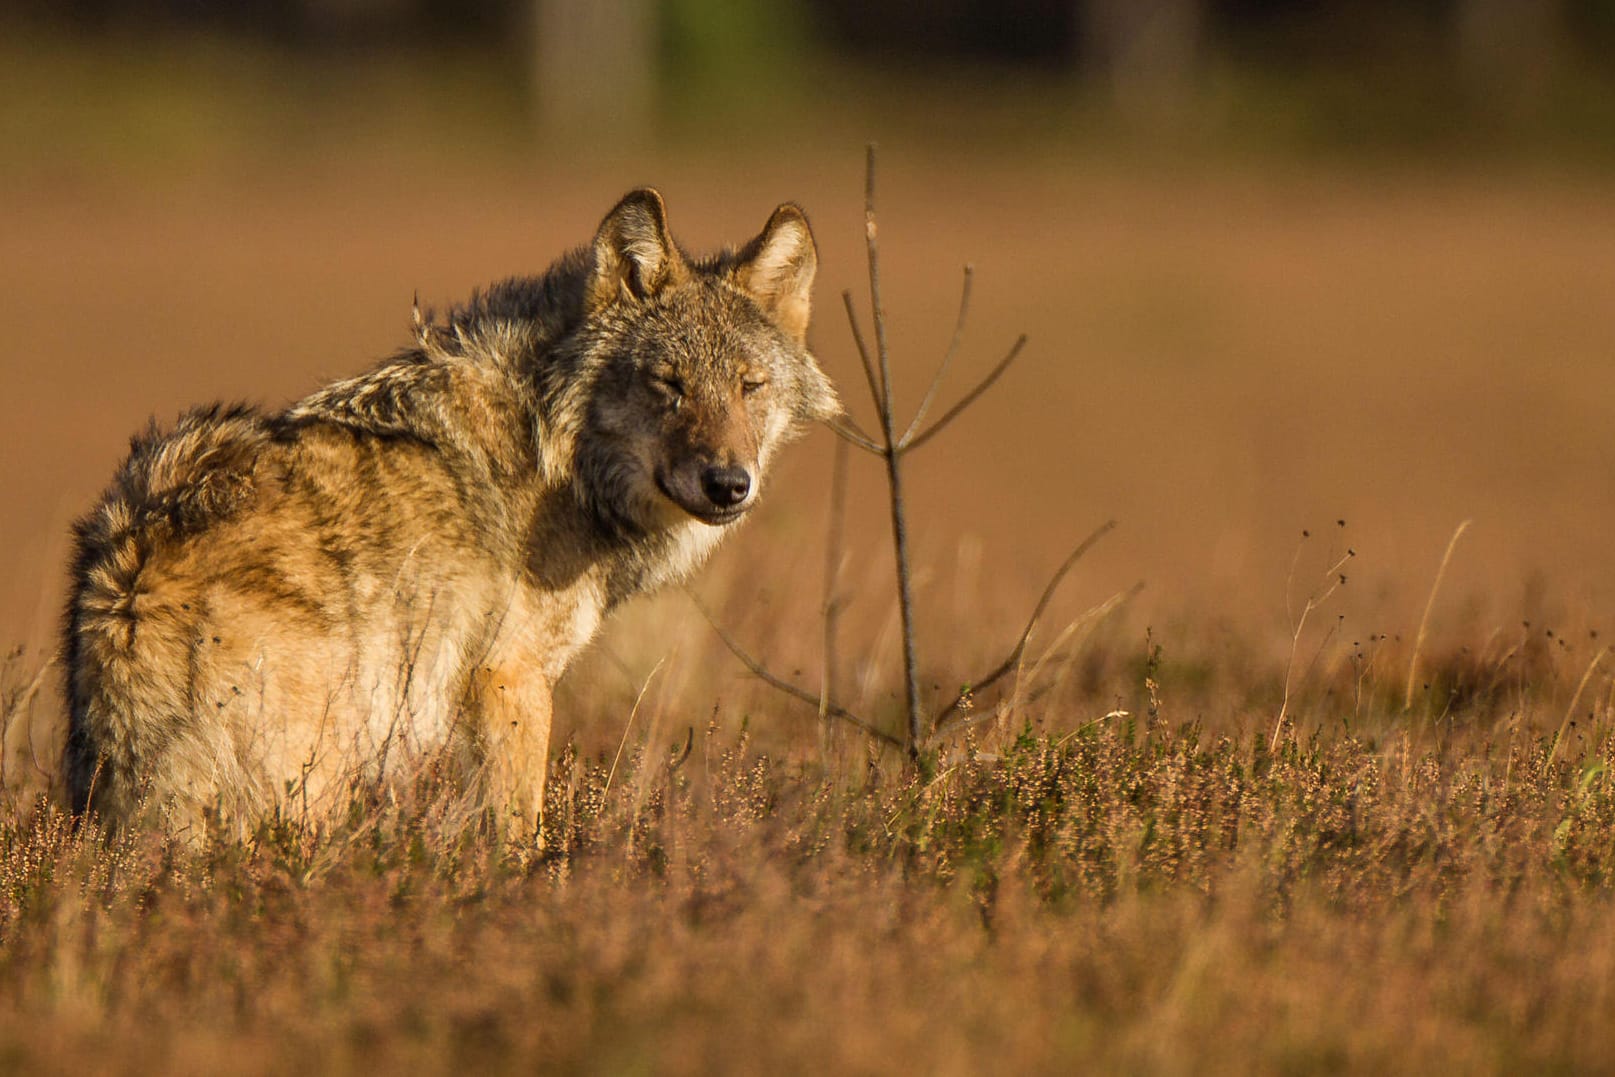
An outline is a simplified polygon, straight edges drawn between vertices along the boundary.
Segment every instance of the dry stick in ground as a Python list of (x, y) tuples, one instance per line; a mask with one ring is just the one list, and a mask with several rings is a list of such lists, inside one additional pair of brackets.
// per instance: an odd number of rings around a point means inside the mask
[(823, 748), (828, 752), (829, 744), (825, 731), (828, 725), (828, 709), (839, 679), (837, 636), (842, 602), (838, 588), (843, 549), (846, 488), (847, 442), (837, 441), (833, 457), (826, 541), (826, 553), (821, 614), (823, 627), (822, 663), (819, 711)]
[[(867, 151), (865, 195), (865, 234), (868, 259), (871, 310), (875, 333), (879, 373), (879, 386), (871, 378), (870, 387), (880, 420), (883, 455), (887, 470), (902, 633), (909, 752), (913, 757), (917, 753), (922, 734), (912, 600), (912, 584), (908, 558), (906, 519), (904, 512), (900, 462), (902, 455), (894, 427), (894, 398), (884, 311), (881, 299), (878, 251), (878, 232), (875, 208), (875, 150), (872, 144)], [(846, 301), (850, 317), (853, 307), (848, 295)], [(865, 355), (864, 362), (867, 375), (870, 365)]]
[[(944, 376), (961, 344), (969, 307), (974, 269), (966, 265), (957, 321), (950, 345), (915, 413), (901, 435), (896, 433), (895, 406), (884, 308), (881, 299), (875, 191), (876, 147), (869, 145), (866, 159), (865, 232), (875, 346), (872, 352), (861, 329), (851, 291), (842, 292), (852, 336), (880, 424), (878, 439), (866, 433), (847, 415), (827, 425), (846, 443), (882, 458), (886, 464), (903, 648), (907, 736), (901, 741), (833, 702), (835, 662), (835, 620), (840, 608), (833, 593), (834, 567), (839, 561), (839, 494), (833, 490), (831, 536), (826, 572), (824, 685), (816, 696), (775, 675), (747, 653), (718, 624), (692, 591), (690, 595), (726, 646), (758, 677), (782, 692), (817, 707), (822, 718), (837, 716), (883, 741), (903, 748), (915, 759), (929, 738), (920, 709), (910, 562), (901, 463), (906, 453), (932, 439), (992, 387), (1018, 358), (1028, 338), (1021, 334), (1004, 358), (982, 380), (928, 427), (922, 427)], [(977, 690), (998, 680), (1015, 667), (1032, 630), (1064, 576), (1086, 550), (1115, 524), (1107, 523), (1076, 548), (1056, 572), (1040, 600), (1023, 635), (1005, 663), (974, 683)], [(933, 726), (961, 705), (958, 698), (933, 721)], [(842, 482), (839, 456), (834, 484)]]

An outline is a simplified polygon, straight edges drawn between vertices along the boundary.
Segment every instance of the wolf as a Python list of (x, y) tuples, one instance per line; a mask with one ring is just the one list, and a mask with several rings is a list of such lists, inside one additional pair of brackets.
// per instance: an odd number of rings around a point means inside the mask
[(646, 187), (629, 193), (602, 220), (593, 239), (536, 276), (498, 282), (440, 318), (415, 312), (415, 342), (365, 374), (333, 384), (278, 412), (212, 405), (139, 435), (100, 502), (76, 524), (62, 651), (70, 718), (63, 767), (72, 807), (119, 826), (155, 809), (170, 826), (196, 833), (212, 818), (247, 823), (285, 805), (334, 806), (359, 783), (387, 781), (416, 760), (461, 759), (513, 841), (539, 842), (554, 685), (611, 610), (632, 597), (688, 576), (755, 505), (777, 450), (812, 424), (839, 414), (838, 395), (806, 344), (817, 249), (804, 211), (783, 203), (751, 242), (698, 259), (672, 239), (662, 196)]

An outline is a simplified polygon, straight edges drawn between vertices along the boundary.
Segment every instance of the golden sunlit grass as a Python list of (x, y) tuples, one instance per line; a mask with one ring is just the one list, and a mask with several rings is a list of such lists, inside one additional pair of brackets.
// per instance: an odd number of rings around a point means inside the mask
[[(246, 843), (220, 838), (195, 849), (146, 831), (102, 840), (53, 810), (0, 820), (0, 1057), (29, 1069), (115, 1072), (391, 1068), (709, 1072), (867, 1070), (1062, 1072), (1094, 1068), (1161, 1071), (1604, 1069), (1615, 1063), (1615, 715), (1608, 678), (1539, 631), (1468, 651), (1423, 655), (1414, 707), (1402, 707), (1412, 644), (1305, 633), (1293, 666), (1221, 652), (1213, 637), (1127, 640), (1117, 628), (1057, 660), (1056, 688), (1007, 691), (1014, 706), (943, 749), (931, 774), (849, 734), (821, 745), (812, 709), (765, 692), (731, 694), (720, 715), (684, 671), (659, 669), (632, 694), (593, 698), (551, 772), (544, 857), (524, 864), (461, 811), (458, 791), (427, 773), (412, 785), (359, 798), (337, 819), (267, 821)], [(714, 649), (683, 660), (706, 668), (725, 660)], [(1287, 678), (1289, 716), (1270, 745)], [(873, 673), (897, 691), (891, 663)]]

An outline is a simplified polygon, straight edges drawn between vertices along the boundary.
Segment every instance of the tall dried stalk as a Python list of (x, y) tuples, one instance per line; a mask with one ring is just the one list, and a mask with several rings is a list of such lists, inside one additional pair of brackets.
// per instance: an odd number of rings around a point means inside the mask
[[(1295, 619), (1290, 648), (1286, 663), (1281, 706), (1277, 716), (1269, 746), (1269, 752), (1276, 752), (1288, 717), (1292, 694), (1295, 660), (1299, 650), (1301, 637), (1310, 615), (1328, 601), (1338, 589), (1346, 583), (1346, 576), (1339, 572), (1355, 554), (1354, 550), (1349, 549), (1325, 570), (1326, 590), (1309, 595), (1299, 617)], [(1292, 577), (1295, 568), (1292, 562)], [(1288, 588), (1286, 596), (1288, 602)]]
[(1419, 662), (1425, 642), (1430, 619), (1445, 572), (1458, 542), (1473, 521), (1464, 520), (1456, 529), (1448, 543), (1438, 568), (1416, 636), (1405, 687), (1404, 711), (1411, 709), (1418, 679)]

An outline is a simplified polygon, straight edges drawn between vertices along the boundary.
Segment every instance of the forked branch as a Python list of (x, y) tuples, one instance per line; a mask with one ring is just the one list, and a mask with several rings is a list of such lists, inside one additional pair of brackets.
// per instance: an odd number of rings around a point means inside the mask
[(900, 445), (905, 446), (911, 442), (929, 410), (947, 372), (961, 345), (968, 314), (975, 269), (968, 263), (964, 268), (960, 302), (954, 332), (948, 348), (910, 422), (899, 441)]
[[(849, 327), (866, 379), (866, 383), (879, 414), (884, 394), (880, 378), (876, 371), (858, 320), (854, 298), (851, 290), (847, 289), (842, 292), (843, 305), (847, 315)], [(885, 451), (878, 447), (877, 451)]]
[(875, 455), (885, 455), (882, 447), (859, 428), (845, 415), (836, 420), (826, 421), (824, 425), (845, 442)]
[(988, 390), (1009, 368), (1019, 356), (1028, 339), (1023, 333), (1016, 341), (1004, 359), (976, 386), (926, 430), (899, 443), (898, 452), (906, 452), (917, 448), (935, 436)]

